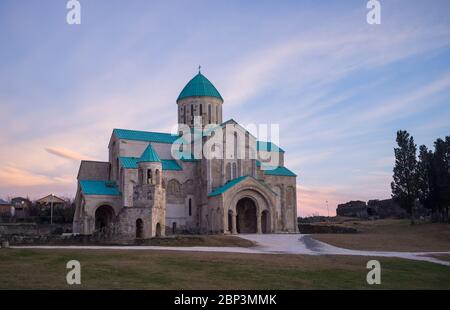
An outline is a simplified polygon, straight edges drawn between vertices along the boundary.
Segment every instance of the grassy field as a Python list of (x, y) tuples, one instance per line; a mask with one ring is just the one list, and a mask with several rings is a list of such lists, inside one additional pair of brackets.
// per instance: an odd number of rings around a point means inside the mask
[(314, 234), (313, 237), (318, 240), (337, 246), (350, 249), (367, 250), (396, 251), (450, 251), (450, 225), (446, 224), (428, 223), (420, 223), (415, 225), (411, 225), (409, 220), (399, 220), (389, 219), (387, 220), (365, 221), (350, 220), (332, 224), (356, 228), (359, 232), (355, 234)]
[[(450, 268), (430, 263), (388, 258), (379, 258), (382, 269), (382, 284), (369, 286), (366, 282), (366, 264), (370, 257), (330, 256), (276, 255), (253, 255), (247, 254), (144, 251), (82, 250), (42, 250), (20, 249), (0, 249), (0, 289), (450, 289)], [(80, 260), (82, 271), (82, 285), (75, 287), (66, 284), (65, 277), (67, 272), (65, 268), (66, 262), (73, 259)]]

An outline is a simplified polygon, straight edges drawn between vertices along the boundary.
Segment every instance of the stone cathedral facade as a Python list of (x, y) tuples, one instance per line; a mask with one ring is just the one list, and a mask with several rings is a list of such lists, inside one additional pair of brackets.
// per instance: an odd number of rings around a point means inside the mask
[[(76, 209), (73, 225), (74, 233), (89, 235), (99, 233), (106, 233), (117, 239), (149, 238), (169, 234), (194, 233), (200, 234), (279, 233), (297, 233), (297, 206), (296, 175), (284, 166), (284, 151), (272, 142), (260, 141), (232, 119), (224, 122), (222, 118), (223, 98), (210, 81), (200, 71), (184, 88), (177, 99), (179, 134), (121, 129), (114, 129), (108, 145), (109, 162), (82, 161), (78, 173), (78, 187), (76, 197)], [(190, 147), (195, 141), (202, 146), (211, 145), (215, 154), (224, 155), (211, 158), (194, 156)], [(185, 141), (181, 127), (187, 128), (194, 134), (197, 119), (202, 127), (214, 128), (214, 134), (203, 132), (197, 138)], [(212, 138), (222, 140), (223, 144), (210, 143)]]

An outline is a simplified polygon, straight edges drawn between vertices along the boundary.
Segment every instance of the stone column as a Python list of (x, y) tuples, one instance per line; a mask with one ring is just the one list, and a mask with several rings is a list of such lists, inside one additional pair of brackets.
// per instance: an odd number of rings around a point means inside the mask
[(237, 234), (237, 219), (236, 219), (237, 217), (235, 213), (233, 211), (232, 218), (232, 234)]
[(257, 210), (257, 233), (260, 234), (262, 233), (261, 220), (261, 214), (260, 210)]

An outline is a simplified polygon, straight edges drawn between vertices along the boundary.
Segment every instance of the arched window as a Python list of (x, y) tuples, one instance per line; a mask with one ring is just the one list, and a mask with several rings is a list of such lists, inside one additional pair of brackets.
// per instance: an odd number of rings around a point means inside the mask
[(182, 107), (183, 122), (185, 125), (186, 123), (186, 113), (185, 108)]
[(202, 116), (203, 114), (203, 107), (202, 109), (203, 104), (200, 104), (199, 107), (199, 115)]
[(220, 107), (216, 106), (216, 123), (220, 123), (219, 120), (219, 108)]
[(226, 180), (227, 182), (231, 180), (231, 164), (229, 163), (227, 163), (226, 168)]
[(147, 172), (147, 184), (152, 184), (152, 170), (148, 169)]
[(191, 106), (191, 124), (195, 123), (194, 122), (194, 106), (191, 104), (190, 108)]
[(211, 104), (208, 104), (208, 122), (211, 123), (212, 114), (211, 109)]
[(236, 178), (237, 178), (237, 167), (236, 163), (233, 163), (233, 179)]
[(237, 132), (234, 132), (234, 159), (237, 159), (238, 150), (237, 152), (238, 146), (238, 141)]
[(188, 208), (189, 216), (192, 216), (192, 200), (190, 197), (188, 203)]

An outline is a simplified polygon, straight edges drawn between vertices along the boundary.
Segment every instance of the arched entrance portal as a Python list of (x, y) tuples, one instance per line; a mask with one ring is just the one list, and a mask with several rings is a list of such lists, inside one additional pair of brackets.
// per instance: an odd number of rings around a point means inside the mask
[(136, 222), (136, 238), (138, 239), (143, 238), (143, 223), (142, 219), (137, 219)]
[(106, 231), (111, 229), (114, 217), (114, 211), (112, 207), (108, 205), (105, 205), (98, 207), (95, 212), (95, 231)]
[(261, 217), (261, 229), (262, 233), (269, 233), (270, 222), (269, 221), (269, 212), (266, 210), (262, 212)]
[(243, 198), (238, 201), (236, 206), (237, 216), (237, 233), (257, 233), (257, 211), (255, 203), (252, 199), (248, 198)]
[(161, 227), (160, 223), (157, 223), (156, 226), (156, 230), (155, 235), (156, 237), (160, 237), (161, 235)]

